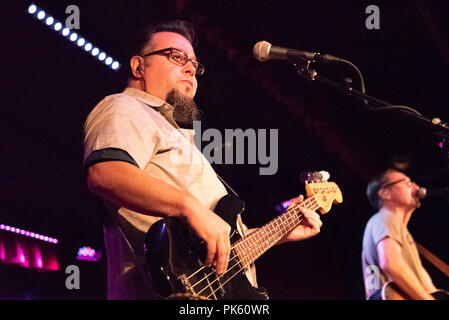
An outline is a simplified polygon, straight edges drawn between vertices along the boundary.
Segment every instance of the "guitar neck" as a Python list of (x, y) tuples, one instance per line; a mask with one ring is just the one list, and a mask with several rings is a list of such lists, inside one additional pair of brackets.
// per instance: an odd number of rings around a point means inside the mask
[(314, 195), (300, 204), (288, 209), (285, 213), (274, 219), (262, 227), (258, 229), (234, 243), (233, 249), (243, 267), (247, 267), (274, 245), (297, 226), (299, 225), (304, 218), (300, 210), (302, 208), (307, 208), (313, 210), (317, 210), (319, 207)]

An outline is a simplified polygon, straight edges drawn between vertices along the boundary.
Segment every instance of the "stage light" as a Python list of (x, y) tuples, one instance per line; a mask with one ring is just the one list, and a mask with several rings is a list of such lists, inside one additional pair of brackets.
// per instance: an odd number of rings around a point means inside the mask
[(70, 36), (70, 39), (73, 43), (76, 39), (77, 40), (78, 35), (76, 33), (72, 33)]
[(58, 31), (62, 29), (62, 24), (60, 22), (56, 22), (58, 23), (55, 23), (54, 28), (55, 31)]
[(47, 242), (57, 244), (59, 241), (55, 238), (28, 231), (24, 229), (19, 228), (3, 224), (0, 224), (0, 230), (2, 230), (22, 235), (28, 237), (33, 238)]
[(37, 11), (37, 9), (36, 5), (33, 4), (29, 6), (28, 9), (28, 13), (33, 14)]
[(101, 251), (93, 249), (93, 248), (89, 246), (86, 246), (79, 248), (77, 255), (77, 259), (80, 260), (95, 261), (99, 261), (101, 257)]
[(112, 64), (112, 66), (111, 66), (113, 70), (115, 70), (119, 68), (119, 63), (116, 61), (115, 60)]
[(70, 29), (66, 28), (64, 28), (62, 32), (63, 37), (64, 36), (68, 36), (70, 33)]
[(53, 17), (49, 15), (43, 10), (34, 4), (30, 4), (27, 10), (28, 13), (32, 15), (36, 18), (44, 23), (49, 26), (53, 26), (52, 30), (53, 29), (63, 36), (68, 38), (71, 42), (76, 42), (77, 46), (81, 48), (86, 52), (90, 52), (92, 56), (97, 57), (98, 60), (102, 62), (107, 66), (116, 71), (120, 68), (121, 64), (113, 59), (113, 57), (107, 57), (106, 53), (105, 53), (88, 41), (83, 37), (74, 32), (71, 32), (70, 28), (64, 27), (62, 23), (58, 21)]
[(37, 17), (40, 21), (41, 20), (45, 18), (45, 12), (41, 10), (38, 14)]
[(50, 17), (47, 18), (45, 23), (49, 26), (53, 24), (54, 20), (54, 18), (50, 16)]

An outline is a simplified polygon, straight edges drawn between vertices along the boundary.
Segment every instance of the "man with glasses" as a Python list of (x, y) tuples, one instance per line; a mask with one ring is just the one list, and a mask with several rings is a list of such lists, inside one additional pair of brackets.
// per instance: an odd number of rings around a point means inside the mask
[[(367, 196), (371, 204), (378, 212), (370, 218), (366, 226), (363, 237), (362, 260), (363, 273), (365, 278), (365, 291), (367, 299), (381, 299), (381, 287), (391, 280), (404, 296), (413, 299), (434, 299), (431, 294), (437, 290), (433, 284), (431, 278), (422, 265), (417, 248), (412, 237), (407, 228), (408, 223), (414, 211), (421, 206), (418, 194), (419, 186), (403, 173), (394, 169), (389, 169), (371, 181), (367, 187)], [(378, 274), (381, 279), (374, 279)]]
[[(219, 199), (228, 193), (207, 160), (193, 144), (193, 121), (198, 120), (200, 113), (193, 99), (198, 87), (197, 76), (204, 73), (205, 68), (198, 60), (194, 52), (195, 34), (190, 25), (182, 21), (153, 24), (138, 34), (130, 54), (128, 87), (121, 93), (106, 97), (90, 112), (84, 127), (84, 161), (89, 189), (103, 200), (110, 214), (104, 217), (104, 231), (108, 262), (108, 299), (127, 299), (156, 298), (143, 269), (145, 233), (153, 223), (162, 217), (180, 217), (207, 243), (207, 255), (205, 263), (216, 268), (217, 274), (222, 274), (226, 271), (230, 254), (230, 226), (211, 210)], [(279, 242), (302, 240), (318, 234), (322, 223), (318, 214), (310, 210), (302, 209), (306, 220)], [(250, 279), (255, 286), (254, 274), (248, 273)], [(293, 203), (301, 202), (303, 197), (297, 197)]]

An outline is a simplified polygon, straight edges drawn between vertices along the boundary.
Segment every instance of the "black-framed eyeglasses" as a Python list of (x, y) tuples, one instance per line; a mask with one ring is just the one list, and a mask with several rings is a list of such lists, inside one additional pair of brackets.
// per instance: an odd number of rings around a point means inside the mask
[(181, 66), (185, 65), (190, 61), (194, 67), (197, 75), (203, 75), (205, 71), (205, 69), (204, 65), (199, 62), (196, 58), (188, 58), (187, 54), (183, 52), (183, 51), (176, 48), (170, 47), (171, 48), (167, 48), (155, 51), (141, 55), (141, 57), (145, 57), (147, 56), (169, 52), (169, 60)]
[(384, 189), (390, 187), (394, 185), (402, 182), (406, 182), (407, 186), (410, 187), (413, 185), (413, 181), (412, 181), (408, 179), (404, 178), (393, 182), (382, 185), (380, 189)]

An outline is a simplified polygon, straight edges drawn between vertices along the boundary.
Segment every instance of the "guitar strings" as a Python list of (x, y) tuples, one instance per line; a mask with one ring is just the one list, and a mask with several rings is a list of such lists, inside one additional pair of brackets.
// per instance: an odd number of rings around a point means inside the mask
[[(206, 297), (207, 298), (208, 298), (212, 295), (215, 295), (215, 292), (220, 289), (233, 278), (238, 274), (240, 274), (238, 273), (244, 269), (245, 268), (240, 268), (239, 270), (230, 277), (224, 282), (217, 287), (217, 289), (213, 290), (211, 294)], [(221, 277), (223, 276), (221, 276), (215, 280), (211, 282), (211, 285)], [(239, 264), (237, 263), (231, 268), (235, 268), (234, 267)], [(301, 219), (299, 223), (300, 223), (305, 219)], [(200, 293), (205, 289), (207, 288), (207, 287), (200, 291)]]
[[(211, 295), (215, 295), (215, 292), (220, 289), (228, 282), (234, 277), (242, 270), (245, 268), (240, 268), (238, 271), (224, 282), (217, 287), (217, 289), (216, 289), (208, 296), (207, 297), (208, 299)], [(303, 214), (302, 214), (298, 217), (303, 219), (300, 219), (297, 225), (301, 223), (304, 219)], [(223, 276), (223, 275), (221, 276), (211, 283), (211, 284), (213, 283), (221, 277)], [(235, 267), (235, 266), (239, 264), (237, 262), (231, 269)], [(200, 292), (204, 291), (207, 287), (200, 291)], [(225, 275), (227, 273), (226, 271)], [(319, 207), (315, 208), (316, 209)], [(313, 209), (312, 207), (311, 209)]]
[[(313, 197), (308, 199), (302, 203), (293, 207), (288, 210), (285, 214), (291, 214), (293, 210), (296, 215), (299, 211), (298, 208), (307, 206), (307, 202), (311, 202), (316, 205), (316, 201)], [(216, 272), (215, 270), (214, 270), (203, 278), (193, 285), (191, 286), (193, 287), (197, 286), (197, 285)], [(239, 243), (235, 243), (237, 244), (231, 248), (231, 250), (247, 241), (249, 241), (249, 235), (248, 237)], [(202, 267), (193, 274), (186, 279), (190, 279), (193, 275), (197, 273), (205, 267)], [(235, 256), (230, 259), (230, 261), (232, 261), (238, 258), (238, 257), (237, 253)], [(257, 230), (253, 233), (251, 235), (255, 237), (256, 233), (260, 231), (260, 230), (261, 229)], [(297, 219), (302, 218), (302, 214), (296, 217)], [(297, 225), (300, 224), (302, 220), (301, 220), (295, 224)], [(229, 271), (239, 263), (236, 264), (231, 268), (227, 270)], [(224, 276), (227, 272), (226, 273), (220, 276), (220, 277)], [(312, 209), (312, 206), (308, 207)], [(203, 289), (203, 290), (207, 288), (207, 286)], [(245, 267), (241, 268), (244, 269)]]
[[(313, 209), (313, 205), (317, 205), (316, 200), (313, 196), (305, 201), (287, 210), (285, 215), (290, 214), (294, 211), (296, 215), (299, 211), (299, 207), (305, 207), (310, 201), (312, 205), (308, 208)], [(213, 289), (211, 285), (220, 280), (220, 278), (229, 273), (234, 268), (240, 264), (237, 262), (222, 275), (218, 277), (213, 281), (206, 286), (200, 291), (196, 294), (202, 293), (205, 289), (209, 288)], [(214, 295), (216, 291), (220, 289), (228, 282), (234, 277), (242, 270), (247, 268), (243, 266), (247, 264), (242, 264), (242, 267), (223, 283), (218, 286), (217, 289), (213, 290), (211, 294), (206, 298), (208, 298), (212, 295)], [(216, 269), (191, 286), (193, 288), (206, 279), (215, 273), (216, 273)], [(300, 224), (304, 219), (302, 212), (300, 216), (294, 217), (300, 220), (296, 222), (296, 226)], [(242, 241), (231, 248), (232, 251), (237, 245), (240, 245), (249, 240), (249, 237), (248, 237)], [(186, 279), (189, 279), (204, 268), (204, 266), (197, 271), (191, 275)], [(229, 260), (232, 261), (237, 260), (239, 254), (237, 254)], [(259, 229), (254, 232), (261, 231)]]
[[(214, 295), (216, 291), (220, 289), (228, 282), (238, 274), (240, 274), (238, 273), (246, 268), (247, 267), (239, 267), (241, 268), (237, 269), (235, 273), (224, 282), (219, 285), (216, 289), (212, 291), (210, 295), (206, 297), (208, 298), (212, 295)], [(238, 261), (237, 263), (227, 270), (226, 273), (220, 276), (216, 279), (210, 283), (211, 284), (207, 286), (201, 290), (198, 294), (199, 294), (203, 291), (209, 287), (211, 287), (211, 291), (213, 289), (212, 286), (213, 283), (218, 280), (226, 274), (228, 273), (234, 268), (239, 265)], [(299, 219), (299, 223), (300, 223), (305, 219), (301, 219), (300, 221)], [(210, 273), (213, 274), (214, 272)]]
[[(236, 275), (242, 270), (245, 268), (240, 268), (234, 275), (229, 278), (224, 282), (218, 286), (218, 288), (213, 291), (212, 292), (207, 298), (208, 298), (212, 295), (215, 295), (215, 292), (220, 289)], [(297, 225), (299, 225), (304, 219), (303, 215), (302, 213), (299, 217), (300, 219)], [(313, 210), (316, 210), (319, 206), (315, 207), (317, 208), (309, 207)], [(239, 264), (237, 263), (232, 267), (232, 268)], [(211, 284), (214, 282), (215, 282), (214, 280)], [(202, 290), (203, 291), (205, 288)]]
[[(301, 206), (305, 207), (307, 204), (307, 202), (316, 202), (314, 195), (313, 197), (307, 199), (300, 204), (298, 204), (287, 210), (287, 211), (284, 215), (292, 213), (292, 211), (296, 211), (293, 213), (297, 214), (298, 213)], [(238, 240), (232, 248), (231, 246), (231, 250), (235, 248), (236, 246), (241, 245), (246, 242), (250, 240), (249, 234), (247, 237), (243, 238), (244, 240), (240, 242)], [(206, 267), (207, 266), (204, 266), (200, 268), (195, 272), (185, 279), (188, 280)], [(251, 238), (257, 234), (260, 230), (260, 228), (250, 235), (252, 235), (252, 237)], [(230, 261), (236, 257), (238, 256), (236, 255), (230, 259)], [(204, 278), (200, 281), (204, 280)]]

